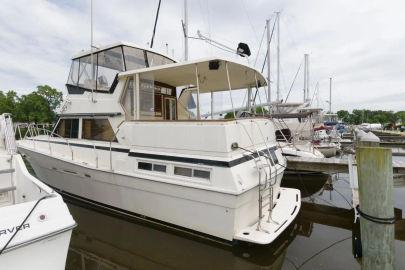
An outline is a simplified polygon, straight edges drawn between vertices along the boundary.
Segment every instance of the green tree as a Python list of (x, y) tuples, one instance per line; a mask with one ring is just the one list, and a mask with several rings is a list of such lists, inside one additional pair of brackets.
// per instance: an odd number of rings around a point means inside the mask
[(2, 91), (0, 91), (0, 114), (5, 113), (12, 113), (10, 114), (14, 115), (17, 101), (18, 98), (16, 92), (12, 91), (8, 91), (6, 94)]
[(350, 113), (348, 111), (344, 110), (339, 110), (337, 113), (339, 119), (340, 119), (345, 123), (349, 123), (350, 117)]
[(47, 101), (44, 97), (40, 95), (36, 92), (33, 92), (27, 95), (22, 95), (19, 99), (19, 101), (16, 107), (16, 117), (17, 121), (22, 122), (48, 123), (52, 123), (54, 121), (55, 113), (51, 110)]
[(41, 86), (37, 86), (37, 94), (45, 98), (51, 110), (54, 111), (59, 107), (63, 100), (63, 96), (62, 92), (58, 91), (58, 90), (47, 85), (39, 85)]

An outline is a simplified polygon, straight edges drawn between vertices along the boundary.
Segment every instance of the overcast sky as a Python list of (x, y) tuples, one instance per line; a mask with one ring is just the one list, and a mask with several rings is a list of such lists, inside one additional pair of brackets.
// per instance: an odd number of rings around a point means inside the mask
[[(248, 43), (252, 51), (249, 63), (254, 64), (267, 17), (274, 19), (274, 11), (281, 11), (280, 27), (281, 31), (281, 96), (285, 99), (295, 73), (303, 59), (304, 52), (310, 54), (310, 91), (312, 96), (318, 81), (320, 88), (320, 106), (326, 108), (329, 97), (329, 77), (333, 77), (333, 110), (360, 108), (395, 110), (405, 110), (405, 1), (397, 0), (383, 1), (363, 0), (290, 0), (189, 0), (189, 36), (196, 36), (197, 30), (230, 47), (236, 47), (239, 41)], [(90, 0), (2, 0), (0, 12), (0, 90), (14, 89), (19, 93), (28, 93), (41, 84), (48, 84), (66, 92), (64, 86), (69, 70), (71, 56), (83, 49), (90, 49)], [(94, 33), (96, 45), (104, 45), (120, 41), (127, 41), (146, 46), (150, 40), (158, 1), (120, 0), (94, 0)], [(183, 45), (181, 23), (183, 11), (183, 0), (162, 0), (154, 48), (164, 53), (168, 42), (170, 56), (174, 53), (174, 59), (183, 60)], [(190, 59), (215, 55), (236, 57), (198, 40), (190, 40)], [(301, 71), (293, 88), (289, 101), (302, 101), (303, 77)], [(276, 62), (274, 42), (272, 46), (272, 81), (275, 89)], [(256, 68), (261, 69), (265, 52), (263, 47), (259, 53)]]

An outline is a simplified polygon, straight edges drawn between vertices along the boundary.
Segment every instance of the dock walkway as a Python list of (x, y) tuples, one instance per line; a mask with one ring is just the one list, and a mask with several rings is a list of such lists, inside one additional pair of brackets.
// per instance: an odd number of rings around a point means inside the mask
[[(287, 157), (287, 169), (299, 171), (321, 172), (330, 173), (348, 173), (348, 158), (319, 158), (297, 157)], [(400, 174), (405, 174), (405, 161), (393, 161), (393, 173), (397, 175)], [(405, 179), (405, 175), (404, 177), (395, 177), (398, 178)]]

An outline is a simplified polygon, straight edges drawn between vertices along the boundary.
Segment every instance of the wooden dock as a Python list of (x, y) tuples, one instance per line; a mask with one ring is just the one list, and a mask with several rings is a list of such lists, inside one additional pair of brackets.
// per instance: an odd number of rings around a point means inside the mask
[[(348, 173), (348, 158), (319, 158), (297, 157), (287, 157), (287, 169), (292, 170), (300, 171), (317, 172), (322, 172), (331, 174), (334, 173)], [(405, 181), (405, 162), (397, 161), (393, 161), (393, 166), (394, 180)]]

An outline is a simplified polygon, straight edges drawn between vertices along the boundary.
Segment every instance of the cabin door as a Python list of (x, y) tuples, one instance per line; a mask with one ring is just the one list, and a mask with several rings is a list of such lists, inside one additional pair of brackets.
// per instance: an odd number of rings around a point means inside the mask
[(176, 99), (174, 98), (164, 97), (164, 119), (167, 120), (176, 120), (177, 113), (176, 106)]

